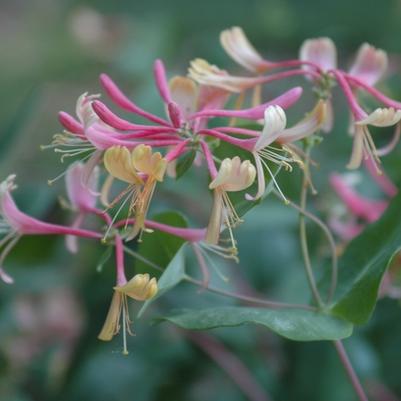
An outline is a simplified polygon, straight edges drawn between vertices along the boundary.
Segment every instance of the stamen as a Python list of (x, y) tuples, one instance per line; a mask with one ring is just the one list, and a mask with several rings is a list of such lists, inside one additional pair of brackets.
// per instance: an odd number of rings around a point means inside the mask
[(134, 192), (135, 188), (130, 192), (129, 192), (126, 198), (122, 203), (114, 216), (107, 229), (101, 241), (101, 242), (105, 243), (107, 240), (107, 238), (119, 214), (127, 202), (130, 198), (130, 197)]
[(261, 160), (261, 161), (263, 165), (267, 170), (272, 180), (280, 195), (283, 199), (285, 204), (289, 204), (289, 202), (288, 200), (283, 193), (279, 186), (277, 181), (276, 180), (274, 175), (266, 162), (262, 159)]
[[(13, 238), (8, 238), (11, 239), (9, 243), (5, 246), (0, 256), (0, 266), (3, 266), (5, 258), (6, 258), (13, 248), (17, 243), (21, 237), (22, 236), (18, 234)], [(3, 240), (1, 245), (3, 245)]]

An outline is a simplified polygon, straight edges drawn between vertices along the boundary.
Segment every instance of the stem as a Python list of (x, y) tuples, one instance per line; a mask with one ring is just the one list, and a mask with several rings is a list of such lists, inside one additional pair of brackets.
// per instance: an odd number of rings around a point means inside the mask
[[(334, 239), (330, 230), (325, 223), (316, 216), (306, 210), (302, 209), (299, 205), (289, 200), (288, 204), (300, 213), (307, 217), (316, 223), (323, 231), (326, 236), (330, 246), (332, 255), (332, 271), (331, 284), (328, 296), (327, 302), (330, 303), (334, 295), (337, 284), (338, 270), (338, 260), (336, 250), (336, 245)], [(278, 198), (282, 199), (280, 194), (276, 191), (273, 192)]]
[[(300, 304), (285, 303), (267, 300), (250, 296), (243, 295), (228, 291), (209, 286), (204, 289), (210, 292), (251, 303), (260, 305), (271, 308), (292, 308), (316, 311), (316, 308), (312, 306)], [(187, 275), (184, 280), (190, 283), (194, 284), (198, 286), (203, 287), (203, 282), (195, 279)]]
[[(205, 287), (203, 281), (197, 280), (187, 275), (186, 275), (183, 280), (198, 286), (210, 292), (211, 292), (228, 297), (255, 304), (258, 304), (266, 307), (275, 308), (294, 308), (308, 310), (312, 311), (316, 311), (316, 308), (312, 306), (299, 304), (284, 303), (266, 300), (254, 297), (238, 294), (228, 291), (223, 290), (209, 286)], [(164, 272), (164, 269), (158, 265), (150, 261), (134, 251), (124, 245), (124, 249), (127, 253), (135, 258), (137, 258), (156, 270)]]
[(357, 375), (356, 374), (346, 352), (345, 348), (340, 340), (335, 340), (333, 343), (339, 356), (341, 362), (358, 397), (359, 401), (368, 401), (367, 395), (365, 393)]
[(307, 238), (305, 219), (305, 214), (307, 197), (308, 181), (309, 163), (310, 147), (311, 146), (307, 145), (306, 154), (307, 155), (304, 168), (301, 192), (300, 203), (301, 212), (299, 216), (299, 224), (300, 240), (306, 276), (307, 276), (308, 283), (314, 298), (320, 308), (323, 306), (323, 303), (318, 290), (316, 284), (310, 259)]

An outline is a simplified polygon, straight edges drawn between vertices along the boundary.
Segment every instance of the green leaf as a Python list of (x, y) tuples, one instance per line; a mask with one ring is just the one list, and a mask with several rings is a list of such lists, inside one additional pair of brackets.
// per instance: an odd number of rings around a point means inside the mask
[[(143, 241), (139, 244), (138, 253), (144, 258), (159, 266), (164, 267), (168, 265), (185, 241), (180, 238), (158, 230), (153, 231), (155, 232), (143, 234)], [(186, 219), (179, 213), (172, 211), (168, 211), (152, 216), (152, 220), (162, 223), (177, 227), (187, 227), (188, 225)], [(149, 265), (138, 259), (135, 265), (137, 273), (149, 271)]]
[[(361, 235), (355, 238), (348, 246), (344, 254), (339, 261), (339, 277), (335, 300), (331, 308), (332, 313), (356, 324), (362, 324), (368, 321), (374, 309), (378, 295), (378, 291), (382, 278), (394, 255), (400, 250), (401, 244), (401, 192), (392, 201), (388, 209), (379, 221), (368, 226)], [(326, 277), (324, 281), (326, 285), (330, 278)]]
[(185, 250), (185, 243), (176, 254), (169, 264), (160, 277), (158, 281), (158, 291), (155, 297), (145, 302), (138, 314), (138, 319), (144, 313), (148, 306), (158, 298), (181, 282), (186, 276), (185, 269), (185, 260), (184, 256)]
[(187, 152), (184, 156), (180, 158), (177, 164), (176, 169), (176, 179), (179, 179), (192, 165), (194, 161), (196, 155), (196, 151), (194, 150), (190, 150), (192, 151)]
[(193, 330), (204, 330), (222, 327), (227, 327), (240, 326), (246, 324), (255, 324), (265, 326), (277, 334), (288, 339), (299, 341), (335, 340), (349, 337), (352, 333), (353, 328), (352, 324), (344, 320), (328, 315), (300, 309), (268, 309), (244, 307), (217, 307), (200, 310), (185, 310), (181, 313), (161, 318), (161, 320), (165, 320), (177, 325), (182, 328)]

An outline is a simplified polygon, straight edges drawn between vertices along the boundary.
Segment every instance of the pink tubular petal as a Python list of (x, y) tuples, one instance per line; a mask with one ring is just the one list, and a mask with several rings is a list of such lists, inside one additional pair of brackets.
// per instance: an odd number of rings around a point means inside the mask
[[(65, 238), (65, 242), (67, 250), (72, 254), (76, 254), (78, 251), (79, 246), (78, 245), (78, 238), (75, 236), (71, 235), (67, 235)], [(79, 213), (75, 220), (74, 221), (71, 227), (75, 228), (79, 228), (83, 222), (84, 217), (84, 213)]]
[(182, 155), (186, 151), (186, 147), (191, 140), (192, 139), (188, 139), (183, 141), (176, 146), (174, 147), (166, 154), (165, 159), (169, 162), (170, 162), (176, 159)]
[(377, 170), (371, 158), (363, 160), (366, 168), (379, 187), (383, 190), (384, 193), (390, 197), (394, 197), (398, 193), (398, 189), (388, 176), (382, 171), (382, 174), (378, 174)]
[(59, 122), (61, 123), (66, 130), (72, 133), (82, 136), (84, 135), (83, 125), (80, 123), (73, 117), (67, 113), (62, 111), (60, 111), (58, 115)]
[(121, 135), (113, 135), (112, 133), (108, 133), (96, 128), (94, 125), (86, 130), (86, 135), (89, 141), (99, 150), (105, 150), (111, 147), (116, 146), (123, 146), (132, 149), (141, 144), (149, 145), (156, 147), (160, 147), (172, 145), (177, 145), (181, 141), (177, 139), (158, 139), (143, 141), (136, 141), (121, 139)]
[(94, 195), (98, 189), (98, 169), (93, 171), (86, 183), (84, 179), (86, 165), (82, 163), (78, 162), (70, 166), (66, 175), (66, 184), (67, 194), (71, 204), (75, 209), (84, 211), (92, 209), (96, 203), (96, 196)]
[(218, 172), (213, 159), (213, 156), (206, 142), (202, 141), (201, 140), (201, 145), (209, 171), (212, 180), (213, 180), (217, 177), (218, 173)]
[(388, 97), (382, 93), (382, 92), (367, 84), (361, 80), (355, 77), (348, 74), (344, 74), (344, 75), (349, 82), (355, 87), (364, 89), (367, 92), (373, 96), (381, 102), (388, 107), (392, 107), (395, 109), (401, 109), (401, 102), (396, 101)]
[(20, 211), (17, 207), (9, 192), (6, 192), (1, 195), (1, 210), (4, 217), (8, 223), (14, 230), (20, 234), (35, 235), (57, 234), (58, 235), (74, 235), (82, 237), (100, 239), (102, 235), (93, 231), (77, 229), (44, 222), (30, 216)]
[(226, 134), (213, 129), (204, 129), (198, 132), (199, 135), (205, 135), (214, 137), (222, 140), (233, 145), (249, 151), (252, 151), (257, 138), (245, 139), (236, 138)]
[(167, 108), (169, 117), (172, 124), (175, 128), (180, 128), (183, 122), (183, 117), (181, 111), (179, 107), (175, 102), (171, 101), (170, 103), (169, 101)]
[(128, 121), (121, 118), (112, 112), (105, 104), (100, 101), (96, 100), (92, 104), (93, 109), (102, 121), (114, 128), (121, 130), (143, 130), (151, 132), (160, 132), (169, 128), (164, 126), (163, 127), (157, 126), (150, 126), (139, 124), (132, 123)]
[(357, 100), (349, 85), (345, 74), (337, 70), (332, 70), (331, 72), (335, 77), (338, 83), (344, 94), (349, 105), (354, 118), (358, 121), (366, 117), (367, 116), (366, 112), (362, 109)]
[(353, 221), (348, 222), (344, 222), (337, 218), (333, 217), (329, 219), (328, 224), (334, 233), (340, 237), (343, 241), (349, 241), (360, 234), (364, 230), (364, 226)]
[[(205, 228), (201, 229), (176, 227), (161, 223), (149, 220), (145, 220), (145, 226), (148, 228), (162, 231), (184, 239), (189, 242), (199, 242), (205, 239), (206, 232)], [(114, 224), (114, 228), (124, 227), (126, 224), (131, 225), (135, 224), (135, 219), (124, 219)]]
[(210, 109), (204, 110), (194, 114), (191, 118), (206, 117), (206, 116), (213, 117), (234, 117), (246, 119), (257, 120), (264, 118), (264, 112), (267, 107), (271, 105), (276, 105), (286, 109), (293, 105), (300, 97), (303, 91), (301, 87), (296, 87), (291, 89), (283, 94), (268, 102), (258, 106), (252, 108), (240, 110), (214, 110)]
[(120, 107), (125, 110), (141, 116), (155, 123), (167, 126), (170, 124), (167, 121), (147, 112), (132, 102), (118, 87), (112, 80), (109, 76), (105, 74), (100, 74), (100, 81), (103, 87), (112, 100)]
[(159, 59), (157, 59), (154, 64), (154, 75), (157, 88), (161, 96), (165, 103), (170, 103), (172, 100), (170, 92), (168, 83), (167, 81), (165, 68), (163, 62)]
[(332, 174), (330, 177), (330, 183), (337, 194), (342, 200), (347, 207), (355, 216), (363, 218), (369, 222), (376, 221), (381, 216), (388, 205), (388, 202), (384, 201), (377, 201), (368, 199), (361, 196), (349, 185), (345, 181), (339, 174)]

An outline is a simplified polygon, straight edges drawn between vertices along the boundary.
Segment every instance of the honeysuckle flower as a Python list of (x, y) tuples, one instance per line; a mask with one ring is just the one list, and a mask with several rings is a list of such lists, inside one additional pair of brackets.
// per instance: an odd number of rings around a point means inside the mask
[(218, 244), (223, 217), (224, 215), (224, 222), (229, 231), (230, 237), (232, 244), (232, 251), (236, 254), (236, 246), (232, 231), (235, 226), (241, 222), (241, 220), (236, 211), (227, 193), (241, 191), (249, 187), (254, 182), (256, 175), (256, 169), (249, 160), (241, 161), (238, 156), (231, 159), (227, 158), (223, 160), (217, 175), (212, 181), (208, 187), (214, 191), (213, 205), (206, 235), (206, 242), (214, 245)]
[(220, 35), (220, 41), (222, 46), (229, 56), (235, 61), (249, 71), (255, 73), (263, 73), (268, 69), (271, 63), (263, 59), (250, 42), (241, 27), (232, 27), (232, 28), (222, 31)]
[[(333, 41), (329, 38), (325, 37), (320, 37), (322, 38), (310, 39), (304, 41), (300, 48), (299, 57), (301, 61), (312, 63), (316, 65), (324, 72), (337, 68), (337, 52), (336, 47)], [(312, 68), (308, 65), (304, 65), (303, 68), (306, 69)]]
[(356, 192), (351, 183), (348, 181), (346, 176), (344, 177), (338, 174), (332, 174), (330, 177), (330, 184), (347, 208), (353, 215), (370, 223), (376, 221), (384, 212), (388, 205), (388, 201), (378, 200), (372, 200), (362, 196)]
[(361, 233), (367, 223), (371, 223), (379, 219), (388, 206), (388, 200), (373, 200), (361, 195), (354, 189), (355, 181), (352, 176), (346, 175), (332, 174), (330, 177), (330, 184), (342, 202), (342, 204), (346, 209), (347, 213), (340, 211), (336, 213), (336, 209), (332, 207), (332, 213), (329, 219), (329, 225), (337, 235), (347, 242)]
[[(163, 181), (168, 161), (162, 157), (160, 152), (152, 152), (152, 147), (145, 145), (139, 145), (130, 152), (126, 147), (114, 147), (110, 148), (105, 152), (104, 159), (105, 168), (110, 175), (129, 184), (126, 190), (123, 191), (122, 196), (127, 195), (127, 201), (130, 197), (129, 214), (135, 214), (135, 223), (126, 240), (134, 239), (145, 227), (145, 219), (154, 190), (157, 182)], [(121, 194), (117, 199), (121, 199)], [(126, 202), (124, 200), (122, 207)]]
[(101, 95), (89, 95), (85, 93), (78, 97), (75, 110), (78, 120), (77, 120), (66, 112), (59, 112), (59, 120), (66, 130), (63, 133), (54, 135), (52, 144), (47, 146), (43, 146), (42, 149), (50, 148), (54, 149), (56, 153), (60, 153), (62, 162), (65, 158), (81, 156), (83, 159), (87, 158), (97, 149), (88, 139), (85, 132), (86, 128), (95, 124), (99, 124), (104, 130), (112, 130), (112, 128), (107, 126), (102, 122), (100, 120), (94, 112), (91, 105), (92, 101)]
[[(72, 224), (73, 229), (81, 226), (87, 213), (92, 213), (96, 205), (97, 197), (99, 170), (98, 165), (94, 169), (88, 180), (86, 177), (87, 170), (85, 165), (81, 162), (76, 162), (68, 168), (65, 179), (66, 181), (66, 189), (70, 208), (77, 214)], [(78, 249), (77, 237), (69, 235), (66, 238), (66, 245), (68, 250), (72, 253), (77, 253)]]
[(82, 237), (100, 239), (101, 235), (95, 232), (90, 231), (77, 228), (69, 227), (43, 222), (24, 213), (18, 209), (10, 193), (17, 188), (15, 184), (15, 175), (10, 175), (7, 179), (0, 183), (0, 234), (4, 236), (0, 241), (0, 247), (1, 251), (0, 258), (0, 276), (6, 283), (12, 283), (11, 277), (6, 274), (3, 269), (4, 260), (11, 251), (18, 241), (23, 235), (46, 235), (50, 234), (59, 235), (73, 235)]
[(195, 131), (200, 122), (197, 117), (196, 112), (206, 109), (220, 108), (226, 102), (229, 94), (224, 90), (213, 88), (200, 86), (187, 77), (175, 76), (168, 83), (164, 66), (161, 60), (156, 60), (154, 67), (155, 80), (157, 88), (165, 105), (168, 121), (145, 112), (129, 100), (111, 79), (104, 74), (101, 77), (101, 83), (112, 100), (119, 106), (125, 110), (146, 118), (160, 126), (139, 126), (130, 122), (117, 117), (104, 107), (102, 109), (100, 102), (95, 102), (94, 106), (96, 111), (100, 117), (104, 121), (119, 129), (126, 130), (141, 130), (145, 133), (162, 133), (169, 134), (171, 139), (187, 135), (191, 129)]
[(378, 108), (368, 115), (366, 115), (362, 118), (358, 119), (354, 124), (353, 141), (353, 148), (350, 161), (347, 166), (350, 169), (354, 169), (359, 168), (363, 159), (369, 159), (374, 163), (377, 170), (380, 174), (380, 170), (378, 166), (380, 163), (379, 154), (374, 143), (370, 132), (368, 126), (381, 127), (386, 127), (393, 126), (399, 123), (401, 119), (401, 110), (396, 110), (392, 108)]
[(129, 316), (128, 297), (138, 301), (145, 301), (154, 297), (158, 290), (157, 282), (155, 278), (150, 278), (149, 274), (137, 274), (130, 280), (124, 284), (115, 286), (110, 307), (103, 326), (98, 336), (99, 339), (103, 341), (109, 341), (119, 332), (122, 325), (124, 344), (123, 354), (128, 354), (126, 343), (126, 334), (127, 332), (132, 335), (131, 326), (132, 322)]
[(382, 78), (386, 71), (388, 66), (388, 58), (386, 52), (376, 48), (364, 42), (358, 50), (355, 61), (349, 71), (349, 75), (362, 81), (368, 85), (373, 86)]
[[(270, 162), (283, 166), (287, 169), (292, 170), (290, 163), (295, 162), (301, 163), (300, 159), (294, 151), (294, 147), (290, 145), (296, 141), (309, 136), (316, 132), (322, 125), (325, 121), (326, 109), (326, 103), (320, 100), (312, 111), (306, 115), (306, 117), (294, 126), (286, 129), (286, 116), (284, 110), (279, 106), (270, 106), (265, 110), (263, 130), (255, 140), (251, 140), (253, 143), (250, 150), (254, 156), (258, 179), (258, 190), (256, 196), (246, 195), (248, 200), (253, 200), (258, 199), (265, 193), (265, 182), (264, 169), (266, 169), (274, 182), (277, 188), (282, 195), (283, 199), (286, 199), (280, 189), (268, 164)], [(281, 147), (271, 146), (276, 141)]]

